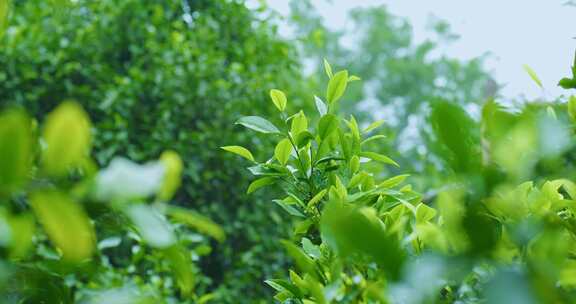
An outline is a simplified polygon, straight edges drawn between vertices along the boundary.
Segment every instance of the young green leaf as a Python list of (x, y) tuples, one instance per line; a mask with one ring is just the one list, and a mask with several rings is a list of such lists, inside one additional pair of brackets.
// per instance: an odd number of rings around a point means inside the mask
[(351, 75), (348, 79), (348, 82), (358, 81), (362, 79), (361, 78), (355, 75)]
[(308, 126), (308, 121), (303, 111), (301, 111), (292, 118), (291, 129), (290, 133), (291, 133), (293, 137), (297, 137), (300, 133), (301, 132), (307, 130)]
[(314, 136), (308, 131), (304, 131), (299, 133), (295, 140), (296, 144), (298, 148), (301, 148), (307, 145), (310, 141), (314, 139)]
[(388, 157), (374, 152), (362, 152), (361, 151), (360, 156), (384, 163), (393, 165), (397, 167), (399, 167), (399, 166), (395, 161)]
[(573, 121), (576, 121), (576, 96), (570, 96), (568, 103), (567, 102), (568, 113), (570, 117)]
[(235, 123), (245, 126), (250, 129), (263, 133), (280, 133), (279, 129), (270, 122), (262, 117), (256, 116), (245, 116), (241, 118)]
[(253, 181), (249, 186), (247, 190), (247, 194), (250, 194), (261, 188), (271, 184), (277, 179), (273, 177), (263, 177)]
[(367, 127), (363, 130), (362, 129), (362, 133), (366, 134), (375, 129), (381, 126), (385, 121), (386, 120), (377, 120), (379, 121), (375, 121), (372, 123)]
[(375, 140), (387, 138), (385, 137), (387, 136), (379, 134), (377, 135), (372, 136), (368, 138), (367, 138), (360, 143), (362, 145), (366, 144), (367, 143)]
[(304, 214), (295, 207), (291, 205), (284, 201), (280, 200), (273, 200), (273, 202), (275, 202), (277, 204), (289, 214), (295, 216), (304, 218), (305, 216)]
[(338, 127), (338, 121), (337, 117), (331, 114), (328, 114), (323, 116), (320, 120), (318, 124), (318, 135), (322, 141), (325, 139), (335, 131)]
[(332, 68), (328, 61), (324, 58), (323, 60), (325, 72), (328, 77), (331, 78), (333, 77), (333, 73)]
[(91, 125), (88, 116), (84, 111), (79, 104), (72, 102), (64, 102), (48, 115), (43, 135), (47, 147), (43, 152), (42, 164), (45, 170), (50, 174), (56, 176), (64, 175), (70, 167), (77, 166), (89, 155), (91, 145), (91, 134), (90, 129)]
[(524, 70), (525, 70), (533, 81), (541, 88), (543, 88), (543, 85), (541, 81), (535, 72), (531, 67), (527, 65), (523, 65)]
[(330, 80), (327, 88), (326, 97), (328, 104), (331, 104), (335, 102), (340, 98), (341, 98), (344, 93), (345, 92), (348, 80), (348, 73), (345, 69), (344, 71), (337, 72)]
[(289, 256), (293, 258), (296, 265), (302, 272), (309, 274), (317, 278), (314, 261), (297, 246), (288, 241), (280, 241), (284, 246)]
[(404, 174), (402, 175), (398, 175), (390, 178), (384, 181), (378, 185), (378, 187), (385, 188), (390, 188), (402, 183), (409, 175), (408, 174)]
[(286, 109), (287, 99), (285, 93), (281, 91), (276, 89), (272, 89), (271, 91), (270, 89), (270, 96), (275, 106), (282, 112)]
[(49, 238), (53, 245), (61, 250), (64, 259), (73, 262), (79, 262), (84, 260), (90, 258), (95, 248), (95, 234), (92, 224), (79, 203), (74, 201), (68, 195), (52, 190), (33, 192), (30, 198), (31, 207), (37, 217), (44, 228)]
[(239, 146), (225, 146), (220, 148), (222, 149), (229, 152), (234, 153), (243, 157), (253, 162), (255, 162), (255, 160), (251, 152), (247, 149), (243, 147)]
[(9, 111), (4, 113), (0, 117), (0, 195), (9, 194), (17, 190), (24, 184), (31, 168), (32, 160), (32, 145), (33, 143), (29, 117), (25, 113), (18, 111)]
[(324, 189), (319, 192), (311, 199), (310, 200), (307, 205), (307, 208), (310, 208), (314, 206), (319, 203), (322, 198), (324, 197), (327, 192), (327, 189)]
[(285, 138), (277, 144), (274, 153), (275, 158), (283, 165), (286, 165), (292, 152), (293, 147), (289, 139)]
[(187, 225), (192, 228), (196, 229), (201, 232), (221, 242), (225, 240), (225, 233), (223, 229), (217, 224), (208, 218), (191, 210), (179, 207), (173, 206), (169, 206), (167, 209), (167, 214), (171, 216), (175, 221), (180, 222)]
[(162, 153), (160, 157), (160, 162), (165, 167), (164, 173), (163, 180), (157, 195), (159, 200), (163, 201), (167, 201), (171, 199), (181, 185), (182, 173), (183, 167), (183, 163), (181, 159), (177, 153), (169, 150)]
[(315, 104), (320, 116), (323, 116), (327, 114), (328, 112), (328, 108), (327, 106), (322, 99), (316, 96), (314, 96)]
[(195, 278), (192, 260), (190, 255), (188, 249), (180, 246), (173, 246), (166, 249), (163, 252), (166, 259), (170, 264), (180, 291), (184, 296), (189, 296), (193, 291), (195, 283)]

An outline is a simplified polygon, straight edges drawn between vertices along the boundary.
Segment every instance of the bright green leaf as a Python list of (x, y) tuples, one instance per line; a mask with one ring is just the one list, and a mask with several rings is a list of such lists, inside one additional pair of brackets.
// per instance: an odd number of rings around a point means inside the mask
[(165, 167), (163, 181), (161, 185), (157, 195), (158, 199), (162, 201), (166, 201), (170, 200), (179, 188), (181, 184), (183, 165), (182, 160), (176, 152), (168, 150), (162, 153), (160, 157), (160, 162)]
[(247, 149), (243, 147), (239, 146), (225, 146), (220, 148), (222, 149), (229, 152), (234, 153), (243, 157), (253, 162), (255, 162), (255, 160), (251, 152)]
[(59, 176), (65, 173), (72, 167), (79, 166), (85, 158), (89, 156), (91, 145), (90, 121), (87, 115), (78, 103), (70, 102), (64, 102), (48, 115), (43, 133), (43, 137), (46, 143), (46, 148), (43, 152), (42, 157), (42, 163), (45, 170), (52, 175)]
[(293, 147), (289, 139), (285, 138), (277, 144), (274, 153), (275, 158), (283, 165), (286, 165), (292, 152)]
[(399, 167), (399, 166), (395, 161), (388, 157), (374, 152), (361, 152), (360, 155), (362, 157), (368, 158), (373, 160), (387, 164), (390, 164)]
[(327, 88), (326, 97), (328, 104), (331, 104), (335, 102), (340, 98), (341, 98), (344, 93), (345, 92), (348, 80), (348, 73), (345, 69), (344, 71), (337, 72), (330, 80)]
[(212, 237), (220, 242), (224, 241), (225, 237), (225, 233), (223, 229), (217, 224), (208, 218), (191, 210), (179, 207), (173, 206), (169, 206), (167, 210), (168, 215), (172, 217), (176, 221), (187, 225), (192, 228), (196, 229), (200, 232)]
[(531, 67), (527, 65), (523, 65), (524, 70), (525, 70), (533, 81), (541, 88), (543, 88), (543, 85), (541, 81), (535, 72)]
[(325, 72), (328, 77), (331, 78), (333, 77), (333, 73), (332, 68), (329, 62), (324, 58), (324, 60), (323, 60)]
[(272, 89), (271, 91), (270, 89), (270, 96), (275, 106), (282, 112), (285, 110), (287, 102), (287, 98), (284, 92), (281, 91), (276, 89)]
[(45, 230), (53, 245), (61, 250), (64, 259), (73, 262), (78, 262), (90, 258), (95, 247), (95, 235), (94, 230), (86, 214), (79, 204), (66, 195), (57, 191), (51, 190), (49, 191), (42, 191), (33, 193), (30, 198), (31, 207)]
[(303, 111), (301, 111), (292, 118), (291, 129), (290, 133), (291, 133), (293, 137), (297, 137), (300, 133), (308, 129), (308, 121)]

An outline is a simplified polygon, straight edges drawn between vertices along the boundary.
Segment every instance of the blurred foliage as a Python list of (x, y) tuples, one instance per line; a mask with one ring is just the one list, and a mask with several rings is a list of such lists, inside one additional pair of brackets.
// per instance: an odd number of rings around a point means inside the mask
[[(351, 28), (340, 31), (327, 29), (309, 1), (293, 1), (291, 19), (298, 41), (292, 43), (278, 38), (274, 15), (263, 5), (250, 11), (242, 1), (224, 0), (167, 2), (126, 0), (84, 1), (5, 0), (0, 2), (0, 200), (0, 303), (269, 303), (272, 292), (280, 303), (572, 303), (576, 301), (575, 188), (574, 181), (576, 96), (549, 102), (538, 101), (513, 109), (503, 107), (496, 84), (484, 70), (482, 58), (462, 62), (438, 54), (442, 46), (458, 38), (442, 20), (432, 20), (429, 27), (437, 38), (415, 42), (410, 24), (381, 7), (353, 10)], [(575, 67), (572, 75), (561, 79), (558, 85), (574, 90)], [(325, 76), (302, 76), (302, 64), (311, 66)], [(537, 73), (525, 65), (529, 76), (541, 87)], [(248, 183), (248, 172), (257, 177)], [(338, 60), (332, 66), (325, 58)]]
[[(227, 142), (252, 143), (266, 148), (267, 142), (249, 136), (227, 123), (239, 113), (254, 111), (264, 114), (272, 110), (262, 106), (267, 100), (265, 89), (276, 85), (291, 89), (286, 92), (292, 100), (299, 100), (300, 87), (307, 85), (300, 79), (300, 68), (294, 48), (277, 37), (276, 29), (257, 11), (249, 11), (241, 1), (212, 0), (208, 1), (48, 1), (22, 0), (12, 2), (10, 23), (0, 43), (0, 107), (19, 106), (26, 108), (34, 117), (41, 119), (62, 100), (77, 100), (89, 114), (93, 122), (93, 157), (99, 165), (108, 165), (114, 155), (121, 155), (138, 162), (159, 157), (164, 149), (175, 150), (185, 162), (182, 185), (174, 200), (181, 206), (192, 206), (222, 225), (229, 236), (226, 243), (210, 243), (212, 249), (198, 265), (207, 275), (201, 281), (221, 296), (220, 302), (236, 303), (260, 298), (267, 293), (264, 284), (253, 284), (276, 271), (285, 260), (282, 253), (275, 254), (273, 238), (285, 234), (286, 228), (276, 208), (261, 199), (248, 199), (240, 187), (230, 187), (246, 180), (237, 160), (214, 151)], [(47, 163), (56, 165), (51, 159), (64, 151), (54, 149), (52, 153), (46, 153)], [(86, 131), (84, 127), (65, 131), (77, 133)], [(55, 126), (55, 138), (62, 138), (59, 127)], [(56, 173), (60, 168), (49, 168)]]
[[(117, 157), (108, 168), (99, 171), (90, 157), (92, 136), (90, 119), (79, 104), (67, 101), (48, 114), (41, 127), (21, 109), (8, 109), (0, 114), (1, 171), (0, 212), (0, 262), (3, 276), (0, 282), (0, 303), (148, 303), (152, 301), (173, 302), (197, 302), (209, 295), (202, 286), (195, 290), (198, 272), (193, 261), (207, 248), (202, 236), (190, 229), (198, 230), (223, 242), (223, 230), (211, 221), (187, 209), (181, 209), (168, 205), (180, 183), (181, 170), (172, 163), (182, 164), (180, 158), (174, 151), (165, 151), (161, 160), (141, 165)], [(182, 218), (190, 218), (183, 224), (178, 224)], [(169, 164), (166, 160), (165, 154), (172, 160)]]

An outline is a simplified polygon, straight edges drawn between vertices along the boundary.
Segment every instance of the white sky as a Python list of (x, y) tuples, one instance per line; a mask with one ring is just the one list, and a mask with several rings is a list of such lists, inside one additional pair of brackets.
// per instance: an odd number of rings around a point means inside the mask
[[(493, 55), (486, 66), (500, 83), (507, 84), (502, 92), (505, 97), (518, 97), (522, 94), (530, 98), (543, 97), (555, 97), (567, 92), (556, 86), (559, 79), (569, 75), (576, 45), (576, 7), (562, 6), (567, 0), (485, 0), (479, 1), (462, 0), (312, 0), (330, 28), (344, 28), (348, 22), (347, 13), (351, 8), (385, 4), (394, 15), (405, 17), (412, 23), (416, 40), (421, 42), (430, 33), (425, 30), (431, 15), (447, 21), (451, 25), (452, 31), (461, 36), (460, 40), (443, 49), (447, 55), (462, 59), (469, 59), (489, 52)], [(282, 15), (288, 15), (289, 10), (288, 0), (267, 0), (268, 5)], [(545, 92), (538, 88), (522, 68), (525, 63), (533, 68), (544, 84)]]

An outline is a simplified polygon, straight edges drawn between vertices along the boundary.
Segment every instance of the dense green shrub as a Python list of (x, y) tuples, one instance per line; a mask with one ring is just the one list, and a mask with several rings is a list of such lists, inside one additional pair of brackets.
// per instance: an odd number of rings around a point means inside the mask
[(158, 157), (163, 149), (171, 149), (180, 154), (186, 164), (183, 174), (183, 186), (174, 200), (179, 204), (194, 207), (223, 225), (228, 235), (228, 242), (221, 244), (212, 243), (213, 249), (200, 265), (209, 276), (203, 279), (212, 289), (221, 288), (222, 302), (256, 299), (265, 291), (263, 284), (252, 284), (262, 281), (264, 275), (271, 275), (284, 260), (282, 254), (274, 255), (273, 237), (284, 234), (285, 228), (278, 213), (260, 199), (248, 200), (240, 187), (229, 187), (245, 180), (238, 160), (214, 151), (228, 141), (266, 146), (266, 142), (247, 136), (241, 129), (227, 124), (236, 114), (251, 111), (267, 114), (265, 88), (275, 86), (290, 88), (290, 97), (298, 100), (299, 85), (299, 66), (292, 47), (278, 38), (275, 30), (266, 20), (261, 20), (240, 1), (138, 1), (134, 0), (78, 1), (26, 1), (13, 1), (10, 23), (0, 43), (0, 106), (21, 105), (37, 118), (41, 118), (63, 100), (75, 100), (83, 106), (92, 118), (95, 130), (94, 157), (98, 164), (106, 166), (114, 155), (122, 155), (139, 162)]
[(574, 175), (563, 170), (571, 163), (570, 150), (574, 147), (573, 122), (567, 119), (565, 105), (530, 105), (519, 113), (509, 112), (493, 101), (483, 107), (482, 130), (458, 105), (440, 101), (435, 103), (430, 117), (437, 143), (441, 146), (451, 180), (445, 189), (441, 189), (434, 201), (424, 203), (410, 185), (404, 185), (407, 175), (389, 176), (387, 170), (372, 171), (367, 165), (374, 161), (397, 166), (393, 160), (383, 155), (368, 151), (363, 143), (379, 136), (365, 138), (379, 122), (361, 131), (353, 115), (347, 120), (338, 116), (336, 104), (352, 79), (345, 70), (333, 74), (328, 64), (325, 69), (329, 79), (326, 91), (326, 103), (316, 97), (320, 119), (310, 123), (304, 113), (286, 106), (286, 98), (278, 91), (271, 92), (273, 103), (281, 113), (279, 119), (272, 122), (257, 116), (241, 117), (238, 124), (278, 139), (272, 158), (264, 162), (257, 162), (249, 150), (238, 146), (224, 148), (247, 158), (256, 164), (248, 169), (257, 178), (249, 187), (249, 192), (271, 185), (281, 186), (285, 196), (274, 201), (296, 220), (290, 241), (280, 241), (294, 261), (294, 266), (284, 278), (265, 281), (277, 292), (275, 299), (285, 303), (572, 303), (576, 298), (574, 243), (576, 239), (575, 218), (576, 183), (557, 174)]

